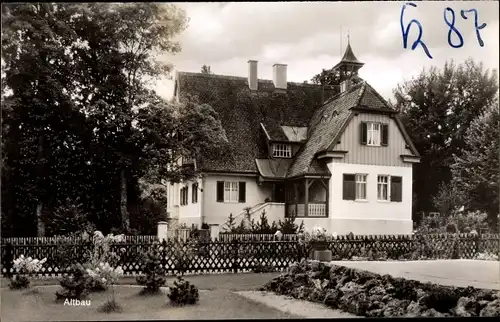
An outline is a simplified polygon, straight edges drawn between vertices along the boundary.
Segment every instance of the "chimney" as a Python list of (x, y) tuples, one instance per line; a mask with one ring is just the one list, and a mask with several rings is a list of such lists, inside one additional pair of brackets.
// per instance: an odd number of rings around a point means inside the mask
[(258, 88), (257, 68), (258, 61), (254, 60), (249, 60), (248, 63), (249, 70), (248, 75), (248, 83), (250, 90), (257, 90)]
[(351, 84), (352, 84), (350, 80), (345, 80), (341, 82), (340, 87), (340, 92), (342, 93), (349, 90), (351, 88)]
[(276, 89), (287, 89), (287, 65), (285, 64), (274, 64), (273, 67), (273, 82)]

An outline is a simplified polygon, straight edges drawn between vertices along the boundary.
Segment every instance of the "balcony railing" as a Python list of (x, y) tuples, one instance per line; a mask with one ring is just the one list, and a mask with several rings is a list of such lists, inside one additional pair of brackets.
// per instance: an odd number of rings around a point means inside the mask
[[(308, 206), (308, 216), (306, 217), (327, 217), (326, 208), (326, 203), (309, 203)], [(288, 206), (289, 214), (294, 213), (299, 217), (305, 217), (305, 204), (289, 204)]]

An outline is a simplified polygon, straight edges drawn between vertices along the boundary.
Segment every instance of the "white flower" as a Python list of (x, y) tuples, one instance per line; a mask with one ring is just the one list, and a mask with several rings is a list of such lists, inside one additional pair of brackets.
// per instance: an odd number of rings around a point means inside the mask
[(119, 275), (123, 275), (124, 272), (121, 266), (118, 266), (115, 271), (115, 273)]
[(338, 236), (336, 232), (333, 232), (332, 235), (332, 237), (337, 238)]
[(99, 231), (95, 231), (94, 233), (94, 237), (98, 239), (104, 238), (104, 235)]

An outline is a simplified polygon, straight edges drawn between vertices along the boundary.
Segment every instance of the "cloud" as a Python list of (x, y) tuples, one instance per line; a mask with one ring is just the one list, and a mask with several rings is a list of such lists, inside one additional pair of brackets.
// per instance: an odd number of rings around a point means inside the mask
[[(190, 18), (190, 26), (178, 38), (183, 48), (182, 52), (174, 56), (165, 55), (164, 59), (174, 63), (176, 70), (198, 72), (203, 64), (210, 65), (213, 73), (246, 77), (248, 59), (259, 60), (259, 78), (272, 78), (272, 66), (275, 62), (288, 64), (288, 77), (290, 81), (302, 82), (310, 79), (323, 68), (330, 68), (338, 62), (342, 54), (341, 41), (345, 47), (348, 30), (355, 56), (366, 64), (360, 72), (383, 96), (390, 97), (393, 89), (397, 84), (417, 73), (425, 67), (436, 66), (441, 67), (446, 60), (453, 59), (458, 63), (470, 57), (483, 61), (486, 67), (498, 68), (499, 53), (498, 48), (499, 29), (498, 14), (498, 1), (474, 1), (416, 2), (417, 7), (407, 7), (403, 19), (405, 25), (415, 18), (422, 26), (422, 38), (433, 56), (430, 60), (419, 46), (414, 50), (403, 48), (400, 20), (403, 2), (325, 2), (227, 3), (223, 5), (216, 3), (179, 3)], [(444, 11), (447, 6), (455, 11), (455, 24), (465, 40), (463, 47), (454, 49), (448, 45), (448, 27), (444, 20)], [(460, 9), (476, 9), (478, 13), (478, 24), (487, 23), (487, 27), (479, 31), (485, 47), (479, 46), (474, 26), (474, 17), (471, 12), (465, 20), (460, 15)], [(163, 81), (156, 87), (161, 96), (170, 97), (173, 91), (173, 82)], [(418, 28), (413, 24), (408, 35), (408, 48), (418, 36)], [(453, 43), (458, 42), (453, 34)]]

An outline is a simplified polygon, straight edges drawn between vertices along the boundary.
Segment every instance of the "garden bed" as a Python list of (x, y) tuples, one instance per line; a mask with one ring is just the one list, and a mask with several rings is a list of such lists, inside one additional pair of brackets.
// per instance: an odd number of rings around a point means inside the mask
[(346, 267), (326, 264), (315, 261), (304, 261), (290, 265), (287, 272), (275, 278), (266, 284), (262, 290), (274, 292), (278, 294), (291, 296), (298, 299), (322, 303), (334, 309), (339, 309), (359, 316), (374, 317), (393, 317), (397, 316), (418, 317), (434, 317), (457, 316), (467, 317), (476, 316), (500, 316), (500, 292), (492, 290), (478, 289), (472, 287), (462, 288), (426, 283), (394, 277)]

